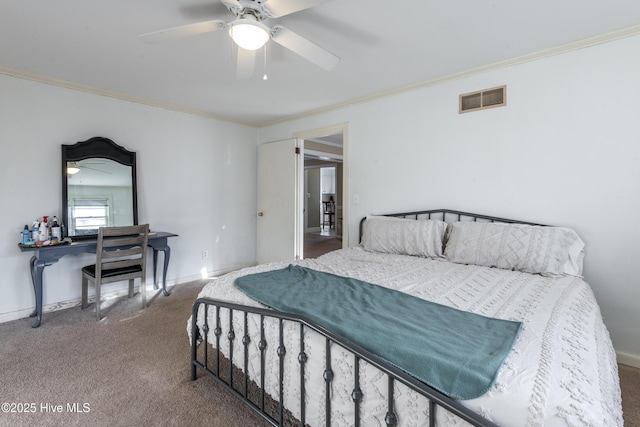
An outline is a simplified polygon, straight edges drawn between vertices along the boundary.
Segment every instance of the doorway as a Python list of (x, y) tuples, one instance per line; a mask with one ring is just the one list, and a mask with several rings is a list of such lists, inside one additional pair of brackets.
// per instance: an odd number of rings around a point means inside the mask
[(304, 230), (303, 258), (315, 258), (326, 253), (343, 247), (344, 226), (343, 182), (344, 170), (343, 163), (344, 142), (343, 131), (322, 136), (304, 138), (304, 216), (303, 220)]
[[(258, 146), (258, 164), (257, 259), (258, 263), (316, 257), (329, 251), (348, 246), (349, 238), (348, 215), (348, 163), (347, 159), (348, 147), (348, 125), (344, 124), (298, 133), (292, 139), (263, 143)], [(313, 162), (318, 166), (335, 168), (335, 214), (333, 227), (329, 226), (329, 230), (336, 230), (331, 242), (323, 236), (304, 235), (308, 225), (308, 212), (321, 208), (315, 205), (309, 208), (305, 181), (305, 163), (311, 166)], [(305, 242), (307, 247), (305, 254)]]

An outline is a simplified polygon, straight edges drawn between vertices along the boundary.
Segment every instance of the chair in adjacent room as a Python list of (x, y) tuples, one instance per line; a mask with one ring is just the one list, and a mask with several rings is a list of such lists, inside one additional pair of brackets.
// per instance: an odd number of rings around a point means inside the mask
[(324, 226), (327, 225), (329, 226), (329, 229), (334, 228), (335, 222), (335, 201), (323, 201), (322, 222), (322, 227), (324, 230)]
[(100, 293), (101, 285), (125, 280), (129, 280), (129, 299), (134, 295), (134, 282), (135, 278), (140, 278), (140, 291), (142, 298), (142, 308), (146, 308), (146, 294), (145, 289), (147, 248), (149, 229), (149, 224), (144, 225), (109, 227), (99, 227), (96, 254), (96, 263), (82, 268), (82, 308), (85, 309), (88, 305), (88, 283), (93, 282), (95, 289), (96, 320), (101, 320), (100, 307)]

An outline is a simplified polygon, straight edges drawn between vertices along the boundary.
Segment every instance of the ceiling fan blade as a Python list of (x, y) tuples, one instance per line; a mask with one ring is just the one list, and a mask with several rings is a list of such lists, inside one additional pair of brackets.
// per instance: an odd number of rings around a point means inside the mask
[(153, 44), (163, 42), (170, 39), (179, 38), (196, 35), (219, 30), (226, 26), (226, 22), (219, 20), (211, 20), (202, 22), (184, 25), (167, 29), (140, 35), (139, 38), (146, 43)]
[(83, 169), (87, 169), (106, 174), (113, 175), (113, 173), (99, 169), (86, 166), (82, 166), (79, 168)]
[(237, 59), (236, 78), (239, 80), (244, 80), (249, 79), (253, 76), (255, 67), (256, 50), (251, 51), (243, 49), (239, 47), (237, 49)]
[(282, 26), (274, 26), (272, 29), (272, 40), (277, 43), (291, 50), (311, 62), (328, 71), (333, 70), (340, 60), (340, 58), (310, 41), (302, 37), (296, 33)]
[(280, 17), (325, 3), (332, 0), (266, 0), (262, 7), (270, 17), (275, 18)]
[(222, 4), (223, 4), (229, 8), (237, 8), (242, 9), (242, 5), (240, 4), (238, 0), (220, 0)]

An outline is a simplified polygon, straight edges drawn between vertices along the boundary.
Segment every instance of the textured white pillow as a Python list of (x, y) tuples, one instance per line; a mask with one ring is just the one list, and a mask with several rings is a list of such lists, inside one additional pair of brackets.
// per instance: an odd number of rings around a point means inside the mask
[(379, 216), (369, 216), (365, 222), (362, 243), (366, 250), (377, 252), (439, 258), (443, 256), (444, 236), (447, 225), (444, 221), (435, 220), (409, 219)]
[(466, 222), (457, 222), (450, 225), (444, 254), (447, 259), (455, 263), (468, 264), (499, 268), (549, 276), (581, 275), (584, 253), (584, 244), (573, 229), (558, 227), (534, 226), (518, 224)]

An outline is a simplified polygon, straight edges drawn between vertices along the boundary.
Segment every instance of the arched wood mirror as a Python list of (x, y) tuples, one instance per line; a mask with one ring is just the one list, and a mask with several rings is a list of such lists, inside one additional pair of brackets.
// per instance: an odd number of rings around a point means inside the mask
[(62, 222), (66, 231), (66, 236), (76, 239), (96, 238), (99, 227), (108, 226), (138, 225), (136, 173), (136, 153), (129, 151), (107, 138), (101, 137), (94, 137), (88, 140), (71, 145), (62, 145)]

